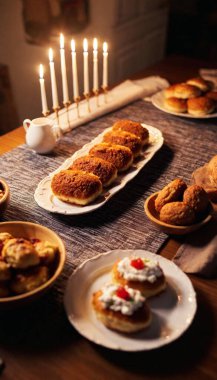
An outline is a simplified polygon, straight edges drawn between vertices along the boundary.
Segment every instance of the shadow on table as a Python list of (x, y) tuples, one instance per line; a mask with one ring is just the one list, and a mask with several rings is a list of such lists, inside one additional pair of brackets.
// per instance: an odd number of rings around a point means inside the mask
[(71, 326), (68, 321), (64, 310), (63, 303), (56, 299), (56, 294), (53, 294), (52, 288), (48, 293), (33, 302), (22, 305), (18, 308), (2, 311), (0, 313), (1, 326), (0, 333), (1, 349), (7, 349), (14, 353), (29, 352), (51, 352), (72, 343), (72, 341), (74, 345), (79, 338), (78, 334)]
[(145, 166), (134, 179), (129, 182), (125, 187), (117, 193), (102, 207), (90, 213), (84, 215), (68, 216), (57, 214), (53, 214), (54, 218), (65, 224), (65, 225), (77, 227), (96, 227), (102, 226), (105, 224), (113, 222), (117, 217), (120, 218), (124, 214), (128, 212), (140, 198), (144, 198), (144, 195), (155, 182), (163, 173), (166, 170), (172, 159), (174, 154), (170, 147), (165, 144), (163, 146), (149, 162)]
[(96, 351), (109, 361), (118, 367), (122, 367), (123, 368), (132, 375), (140, 374), (156, 378), (156, 376), (164, 378), (177, 374), (183, 374), (191, 369), (202, 364), (200, 364), (201, 359), (209, 355), (211, 345), (214, 344), (216, 328), (211, 306), (204, 294), (198, 292), (198, 309), (194, 321), (188, 330), (176, 341), (159, 349), (145, 352), (121, 352), (108, 350), (94, 345)]

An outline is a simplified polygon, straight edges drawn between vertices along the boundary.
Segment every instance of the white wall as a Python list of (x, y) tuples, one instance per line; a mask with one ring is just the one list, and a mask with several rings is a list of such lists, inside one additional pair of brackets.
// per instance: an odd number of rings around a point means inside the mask
[[(90, 0), (90, 22), (86, 29), (81, 34), (73, 36), (77, 40), (80, 79), (82, 76), (82, 41), (85, 36), (91, 38), (95, 36), (102, 40), (107, 40), (110, 48), (110, 82), (113, 83), (123, 79), (142, 68), (162, 58), (164, 53), (167, 21), (168, 9), (165, 0)], [(20, 0), (0, 0), (0, 63), (8, 64), (15, 102), (21, 122), (26, 117), (31, 118), (39, 116), (41, 112), (40, 91), (38, 79), (38, 66), (41, 62), (46, 65), (46, 81), (47, 93), (50, 93), (49, 67), (47, 54), (49, 46), (40, 47), (26, 42), (22, 19), (22, 4)], [(67, 57), (70, 94), (72, 98), (71, 67), (70, 51), (68, 48)], [(59, 63), (58, 40), (56, 44), (52, 43), (52, 47), (56, 50), (55, 66), (58, 73)], [(59, 95), (62, 100), (61, 80), (59, 81)], [(81, 90), (82, 92), (82, 80), (80, 80)], [(49, 105), (51, 108), (51, 102), (49, 98)]]

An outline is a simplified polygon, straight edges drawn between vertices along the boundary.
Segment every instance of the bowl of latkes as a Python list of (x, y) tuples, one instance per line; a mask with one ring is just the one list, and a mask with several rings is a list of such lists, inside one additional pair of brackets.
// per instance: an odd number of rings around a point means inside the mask
[(27, 222), (17, 221), (0, 223), (0, 310), (11, 308), (15, 306), (19, 306), (27, 302), (31, 301), (40, 296), (51, 287), (60, 275), (64, 266), (66, 255), (64, 243), (61, 239), (55, 232), (48, 228), (38, 224)]
[(207, 194), (203, 187), (196, 185), (187, 186), (185, 182), (180, 178), (176, 178), (161, 190), (149, 196), (146, 200), (144, 206), (145, 212), (150, 221), (162, 231), (167, 234), (179, 235), (183, 235), (197, 230), (210, 221), (212, 217), (212, 207)]
[(6, 181), (2, 178), (0, 178), (0, 219), (1, 217), (1, 216), (7, 207), (9, 202), (10, 196), (10, 192), (9, 187)]

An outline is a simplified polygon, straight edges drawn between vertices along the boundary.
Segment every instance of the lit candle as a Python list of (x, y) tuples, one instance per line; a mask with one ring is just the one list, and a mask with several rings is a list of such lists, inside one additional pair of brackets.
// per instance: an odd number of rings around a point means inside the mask
[(61, 67), (62, 80), (63, 98), (63, 103), (69, 103), (68, 86), (66, 68), (65, 56), (64, 41), (64, 37), (62, 33), (60, 35), (60, 49)]
[(74, 100), (75, 100), (79, 98), (79, 89), (78, 82), (77, 65), (76, 54), (75, 45), (75, 41), (73, 40), (71, 40), (71, 44), (72, 62), (72, 67), (73, 85), (73, 92)]
[(53, 109), (55, 109), (59, 108), (58, 96), (56, 80), (54, 64), (53, 57), (53, 51), (51, 47), (49, 50), (49, 59), (50, 69), (51, 83), (52, 93)]
[(103, 45), (103, 82), (102, 86), (104, 89), (108, 87), (108, 46), (107, 42), (104, 42)]
[(89, 94), (89, 78), (88, 61), (88, 42), (86, 38), (83, 41), (83, 57), (84, 61), (83, 65), (84, 73), (84, 94)]
[(44, 71), (43, 66), (41, 63), (39, 66), (39, 78), (41, 93), (42, 109), (42, 113), (45, 115), (49, 113), (48, 107), (47, 104), (47, 100), (45, 87), (44, 76)]
[(97, 38), (94, 38), (93, 43), (93, 91), (96, 92), (97, 92), (99, 88), (98, 81), (98, 48), (98, 43)]

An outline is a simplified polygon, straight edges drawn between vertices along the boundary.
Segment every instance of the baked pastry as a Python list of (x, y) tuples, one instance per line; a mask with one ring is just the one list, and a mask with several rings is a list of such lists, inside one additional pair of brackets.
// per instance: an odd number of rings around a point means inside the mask
[(196, 97), (200, 96), (201, 92), (198, 87), (196, 87), (186, 83), (179, 83), (171, 86), (170, 86), (164, 90), (164, 94), (166, 98), (173, 97), (179, 98), (182, 99), (187, 99)]
[(204, 78), (198, 77), (190, 79), (185, 83), (198, 87), (202, 92), (206, 92), (210, 90), (211, 90), (212, 86), (211, 82), (203, 79)]
[(213, 100), (207, 97), (203, 96), (204, 97), (200, 97), (189, 99), (188, 98), (187, 105), (189, 114), (196, 116), (203, 116), (209, 114), (213, 112), (215, 108), (215, 104)]
[(151, 313), (149, 308), (145, 301), (145, 300), (140, 291), (126, 287), (125, 285), (124, 287), (114, 284), (107, 284), (100, 290), (93, 294), (92, 300), (92, 304), (98, 319), (107, 327), (121, 332), (130, 333), (138, 331), (143, 329), (150, 325), (151, 321)]
[(200, 186), (196, 185), (190, 185), (185, 191), (183, 197), (183, 201), (188, 205), (194, 210), (196, 214), (200, 214), (206, 212), (209, 204), (209, 201), (208, 196), (204, 189)]
[(25, 272), (16, 274), (12, 281), (11, 282), (11, 290), (16, 294), (21, 294), (29, 292), (37, 288), (43, 284), (48, 281), (49, 276), (49, 272), (47, 267), (45, 266), (39, 266)]
[(142, 145), (143, 146), (149, 143), (149, 130), (148, 132), (147, 128), (143, 127), (140, 123), (129, 120), (123, 119), (124, 120), (119, 120), (116, 122), (114, 124), (112, 128), (114, 131), (119, 130), (120, 130), (132, 133), (141, 139)]
[(54, 262), (58, 250), (56, 246), (51, 243), (47, 241), (37, 241), (34, 243), (33, 244), (38, 255), (40, 259), (40, 262), (44, 264), (44, 265), (48, 265)]
[(119, 130), (115, 131), (111, 131), (106, 133), (103, 137), (103, 141), (108, 143), (121, 145), (129, 148), (132, 152), (134, 157), (137, 157), (141, 153), (142, 145), (141, 139), (135, 135), (131, 133)]
[(113, 281), (123, 286), (127, 285), (128, 287), (139, 290), (146, 297), (150, 297), (158, 294), (165, 289), (166, 285), (166, 281), (163, 272), (158, 263), (145, 258), (137, 257), (126, 257), (121, 260), (115, 263), (113, 267), (112, 272)]
[(22, 238), (12, 238), (14, 239), (7, 240), (3, 247), (2, 252), (2, 256), (6, 263), (7, 263), (12, 266), (11, 267), (15, 268), (22, 269), (28, 268), (39, 264), (40, 260), (38, 255), (33, 245), (30, 241)]
[(169, 224), (176, 225), (185, 226), (193, 224), (195, 221), (195, 213), (193, 209), (187, 204), (183, 202), (171, 202), (166, 204), (161, 208), (160, 213), (160, 220), (164, 222)]
[(209, 199), (213, 202), (217, 202), (217, 155), (210, 160), (210, 162), (201, 167), (197, 168), (192, 174), (193, 180), (196, 184), (204, 188), (204, 189), (208, 195)]
[(164, 101), (164, 107), (173, 112), (182, 113), (186, 112), (187, 110), (187, 101), (184, 99), (180, 99), (175, 97), (171, 97), (169, 98), (165, 98)]
[(115, 166), (111, 163), (98, 157), (88, 156), (84, 156), (75, 160), (71, 166), (67, 169), (77, 169), (82, 170), (86, 172), (91, 173), (99, 177), (100, 181), (101, 181), (103, 186), (106, 187), (110, 185), (116, 179), (117, 175), (117, 170)]
[(51, 189), (54, 195), (61, 200), (67, 202), (80, 205), (86, 205), (92, 202), (101, 194), (102, 190), (102, 184), (98, 177), (93, 174), (89, 173), (79, 170), (62, 170), (62, 171), (54, 175), (51, 182)]
[(120, 172), (126, 171), (131, 165), (133, 162), (133, 155), (130, 149), (126, 147), (120, 145), (105, 143), (101, 143), (97, 145), (96, 145), (90, 150), (89, 154), (92, 156), (101, 158), (112, 163), (117, 169)]
[(1, 232), (0, 235), (0, 242), (3, 243), (8, 240), (13, 238), (13, 236), (9, 233), (5, 232)]
[(0, 261), (0, 282), (2, 281), (6, 281), (10, 279), (11, 278), (11, 274), (10, 265), (9, 265), (5, 262), (4, 261)]
[(184, 192), (187, 187), (186, 183), (181, 179), (177, 178), (178, 179), (175, 179), (167, 185), (160, 191), (159, 192), (155, 200), (155, 207), (156, 211), (160, 212), (160, 211), (164, 205), (170, 202), (178, 201), (181, 200)]

